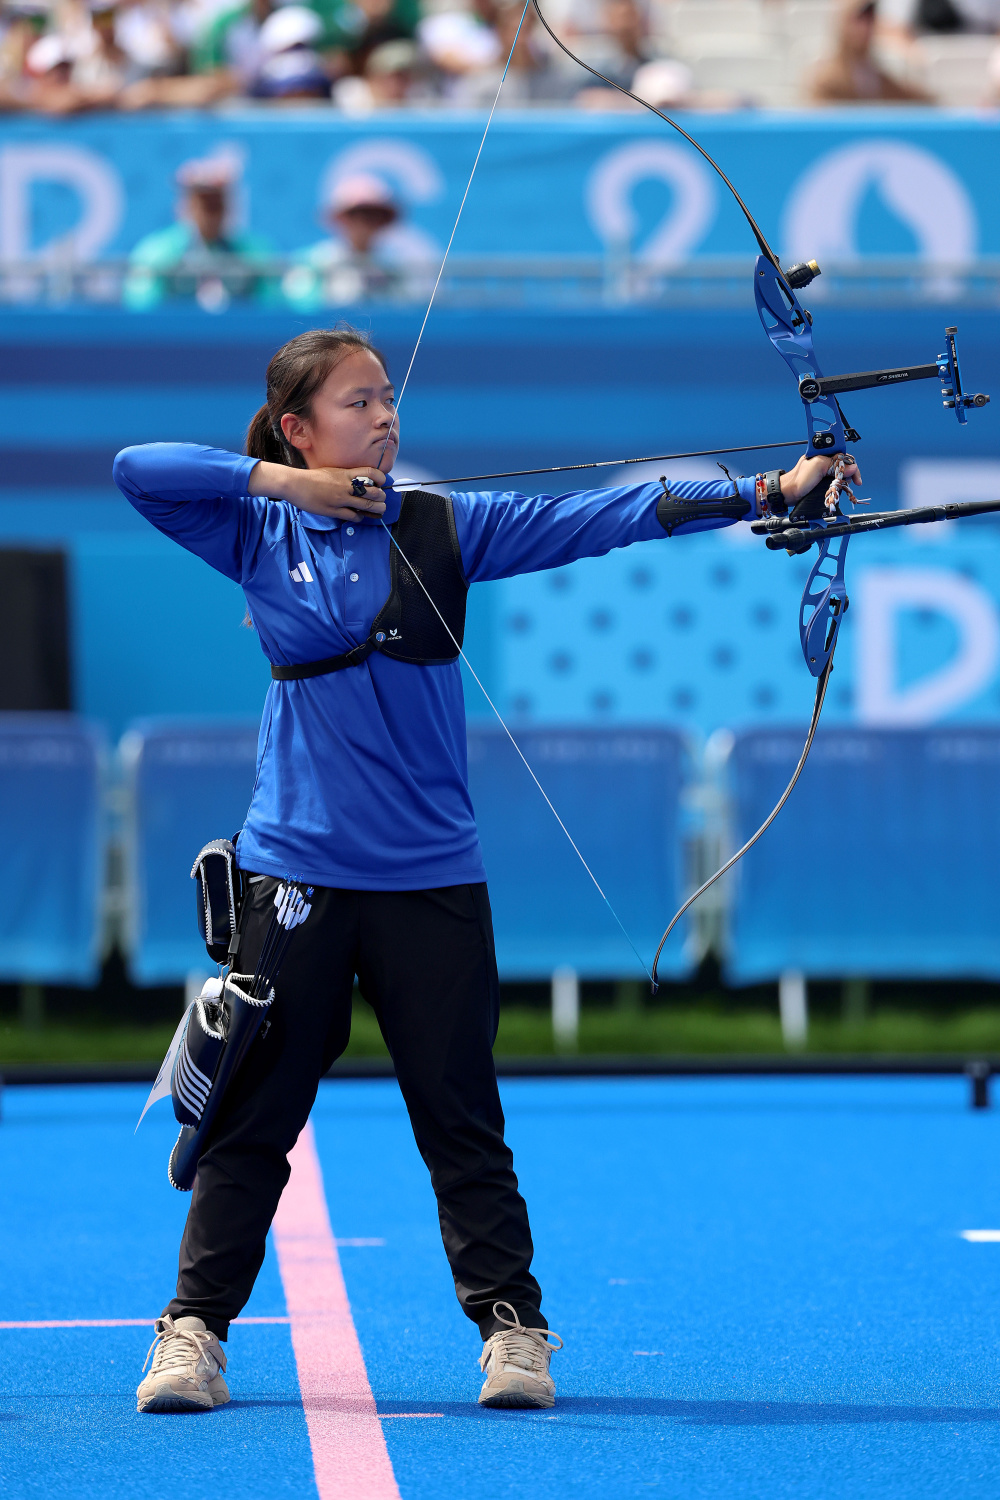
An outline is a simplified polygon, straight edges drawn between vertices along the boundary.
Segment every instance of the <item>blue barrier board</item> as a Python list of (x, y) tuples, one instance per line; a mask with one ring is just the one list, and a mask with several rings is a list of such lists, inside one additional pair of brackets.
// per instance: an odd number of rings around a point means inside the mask
[(4, 713), (0, 715), (0, 976), (5, 980), (92, 985), (98, 973), (106, 830), (104, 812), (105, 747), (99, 730), (67, 713)]
[(214, 838), (230, 838), (242, 828), (254, 785), (257, 745), (257, 725), (228, 723), (151, 723), (136, 725), (123, 740), (122, 754), (128, 779), (130, 808), (127, 851), (129, 909), (128, 956), (130, 971), (137, 984), (180, 983), (189, 972), (210, 972), (213, 967), (198, 933), (195, 886), (190, 877), (192, 864), (203, 845)]
[[(563, 964), (587, 976), (641, 975), (680, 899), (681, 796), (686, 774), (684, 739), (674, 731), (650, 728), (532, 730), (516, 734), (518, 745), (642, 957), (635, 953), (502, 729), (469, 727), (470, 786), (486, 862), (501, 977), (520, 979), (546, 977)], [(677, 974), (689, 968), (681, 933), (664, 955), (663, 972)]]
[[(817, 977), (858, 975), (891, 977), (949, 975), (983, 979), (1000, 977), (1000, 862), (999, 731), (971, 726), (922, 731), (820, 729), (800, 781), (779, 818), (737, 868), (726, 969), (736, 984), (769, 979), (793, 968)], [(734, 848), (748, 839), (777, 801), (800, 756), (805, 731), (760, 731), (737, 735), (731, 758)]]

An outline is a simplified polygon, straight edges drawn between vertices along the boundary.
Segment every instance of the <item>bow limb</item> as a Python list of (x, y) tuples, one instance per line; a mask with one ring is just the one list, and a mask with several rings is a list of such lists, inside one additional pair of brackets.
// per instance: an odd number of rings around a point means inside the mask
[(671, 117), (650, 103), (600, 72), (582, 59), (565, 44), (553, 29), (545, 17), (537, 0), (530, 0), (541, 24), (550, 37), (562, 51), (582, 68), (603, 82), (656, 115), (686, 140), (696, 150), (718, 175), (728, 188), (743, 214), (757, 242), (760, 252), (781, 276), (779, 259), (766, 240), (755, 219), (734, 185), (721, 167), (701, 144)]

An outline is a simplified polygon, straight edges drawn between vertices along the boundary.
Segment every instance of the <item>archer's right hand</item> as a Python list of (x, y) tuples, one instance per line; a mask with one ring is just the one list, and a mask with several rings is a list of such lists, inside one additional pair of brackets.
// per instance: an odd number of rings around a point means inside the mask
[[(251, 472), (249, 490), (251, 494), (283, 500), (305, 511), (346, 521), (376, 520), (385, 512), (384, 472), (372, 467), (304, 469), (262, 461)], [(367, 481), (363, 487), (359, 480)]]

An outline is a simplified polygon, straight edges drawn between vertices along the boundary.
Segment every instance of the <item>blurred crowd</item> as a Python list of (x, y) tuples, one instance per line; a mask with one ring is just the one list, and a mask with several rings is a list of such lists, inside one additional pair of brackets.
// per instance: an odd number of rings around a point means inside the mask
[[(0, 109), (60, 115), (87, 110), (210, 106), (232, 97), (279, 104), (314, 101), (353, 116), (406, 106), (480, 108), (492, 102), (521, 17), (522, 0), (210, 0), (4, 0), (0, 4)], [(562, 36), (592, 67), (659, 107), (724, 109), (771, 103), (933, 102), (995, 103), (1000, 91), (991, 38), (1000, 28), (1000, 0), (549, 0), (546, 12)], [(501, 97), (501, 107), (566, 106), (593, 110), (638, 108), (581, 69), (556, 47), (528, 10)]]

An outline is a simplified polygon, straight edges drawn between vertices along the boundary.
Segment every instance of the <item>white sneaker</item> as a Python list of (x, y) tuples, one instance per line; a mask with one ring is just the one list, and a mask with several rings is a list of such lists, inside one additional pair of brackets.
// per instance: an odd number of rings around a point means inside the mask
[(176, 1321), (168, 1315), (156, 1321), (156, 1336), (147, 1355), (143, 1371), (153, 1355), (152, 1367), (137, 1389), (137, 1410), (141, 1413), (181, 1412), (212, 1408), (229, 1402), (230, 1394), (222, 1373), (226, 1367), (226, 1357), (216, 1336), (208, 1331), (204, 1322), (199, 1317), (185, 1316)]
[[(548, 1330), (526, 1328), (521, 1324), (513, 1307), (508, 1303), (495, 1303), (493, 1313), (505, 1326), (493, 1333), (485, 1343), (479, 1362), (487, 1377), (478, 1399), (479, 1404), (494, 1407), (547, 1408), (555, 1404), (555, 1387), (549, 1371), (550, 1355), (563, 1347), (562, 1339)], [(502, 1316), (501, 1309), (506, 1309), (512, 1316), (513, 1322)], [(549, 1342), (550, 1337), (556, 1340), (554, 1344)]]

